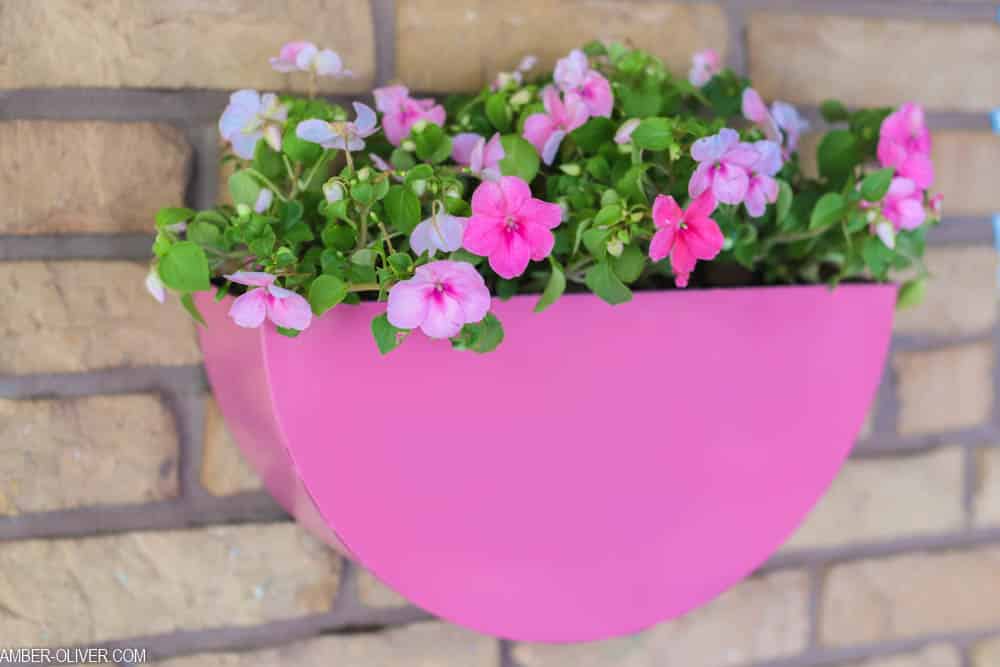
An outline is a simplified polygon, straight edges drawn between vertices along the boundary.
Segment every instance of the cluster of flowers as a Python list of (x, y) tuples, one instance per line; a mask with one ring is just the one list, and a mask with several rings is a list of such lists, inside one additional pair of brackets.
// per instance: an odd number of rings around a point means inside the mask
[[(769, 109), (758, 92), (722, 65), (714, 51), (696, 53), (687, 81), (674, 79), (654, 56), (615, 45), (591, 45), (558, 61), (550, 78), (532, 84), (524, 80), (537, 62), (530, 56), (478, 94), (445, 102), (413, 97), (402, 84), (374, 90), (375, 108), (354, 101), (354, 118), (327, 102), (244, 90), (233, 93), (218, 128), (243, 167), (229, 183), (235, 204), (204, 212), (165, 208), (158, 217), (157, 258), (146, 284), (159, 300), (173, 287), (197, 318), (190, 294), (215, 281), (221, 294), (239, 290), (229, 313), (237, 326), (258, 327), (268, 319), (289, 336), (308, 328), (313, 316), (372, 291), (387, 303), (385, 316), (372, 325), (379, 347), (387, 352), (411, 329), (482, 351), (498, 344), (490, 287), (501, 296), (544, 289), (539, 308), (548, 306), (572, 284), (583, 285), (611, 304), (629, 300), (631, 284), (655, 287), (668, 275), (678, 287), (687, 287), (699, 262), (723, 257), (744, 270), (746, 282), (836, 282), (847, 279), (887, 279), (889, 270), (919, 264), (924, 222), (939, 220), (941, 199), (926, 192), (933, 182), (929, 135), (920, 106), (850, 112), (835, 103), (823, 109), (828, 122), (848, 121), (850, 129), (832, 131), (820, 145), (820, 178), (809, 178), (799, 168), (797, 146), (809, 125), (793, 106), (776, 100)], [(306, 42), (290, 42), (270, 62), (277, 72), (309, 72), (313, 89), (318, 77), (350, 77), (337, 53)], [(879, 138), (871, 156), (862, 138), (877, 125)], [(548, 261), (548, 272), (528, 272), (532, 262)], [(900, 233), (909, 231), (907, 253), (896, 247)]]

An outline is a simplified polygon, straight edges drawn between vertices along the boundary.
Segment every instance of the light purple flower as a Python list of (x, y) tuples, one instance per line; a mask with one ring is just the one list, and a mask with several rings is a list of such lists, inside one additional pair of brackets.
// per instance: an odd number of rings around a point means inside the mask
[(410, 237), (410, 245), (414, 252), (419, 255), (426, 251), (432, 258), (439, 250), (446, 253), (455, 251), (461, 247), (464, 233), (467, 222), (467, 218), (456, 217), (447, 213), (438, 211), (428, 218), (419, 223), (412, 231)]
[(774, 177), (782, 167), (782, 156), (781, 147), (773, 141), (762, 140), (752, 143), (752, 148), (757, 154), (757, 160), (750, 166), (750, 176), (744, 204), (751, 217), (760, 217), (764, 214), (767, 204), (776, 202), (779, 189), (778, 184)]
[(272, 57), (269, 62), (274, 70), (285, 73), (295, 71), (312, 71), (321, 76), (345, 77), (354, 76), (349, 70), (344, 69), (340, 56), (335, 52), (329, 49), (319, 50), (314, 43), (303, 41), (291, 41), (281, 47), (278, 58)]
[(499, 163), (505, 156), (499, 133), (495, 133), (488, 142), (484, 137), (475, 133), (461, 133), (453, 137), (453, 145), (452, 158), (456, 163), (470, 167), (471, 173), (483, 179), (490, 180), (497, 180), (500, 176)]
[(263, 272), (240, 272), (224, 276), (233, 283), (255, 287), (235, 299), (229, 311), (229, 315), (238, 326), (249, 328), (257, 328), (264, 322), (265, 318), (269, 319), (276, 325), (287, 329), (304, 330), (311, 324), (312, 313), (309, 303), (304, 297), (292, 291), (275, 285), (276, 276)]
[(331, 179), (322, 186), (322, 191), (327, 202), (331, 203), (342, 200), (344, 195), (344, 189), (340, 182), (335, 180)]
[(740, 142), (738, 131), (724, 127), (718, 134), (695, 141), (691, 149), (691, 155), (699, 164), (689, 182), (689, 194), (693, 199), (707, 190), (711, 190), (716, 200), (723, 203), (738, 205), (744, 200), (749, 184), (749, 170), (759, 158), (758, 153), (748, 144)]
[(784, 154), (786, 158), (796, 149), (801, 134), (809, 128), (809, 123), (800, 115), (795, 107), (785, 102), (776, 101), (771, 104), (771, 114), (777, 124), (784, 134)]
[(637, 118), (632, 118), (625, 121), (618, 129), (614, 136), (615, 143), (620, 144), (626, 144), (630, 143), (632, 134), (642, 121)]
[(259, 193), (254, 206), (254, 211), (257, 213), (263, 213), (269, 209), (273, 201), (273, 193), (270, 189), (262, 188)]
[(281, 133), (288, 116), (288, 108), (280, 103), (277, 96), (272, 93), (260, 94), (255, 90), (245, 89), (233, 93), (227, 106), (219, 120), (219, 128), (221, 136), (232, 145), (234, 153), (244, 159), (252, 159), (258, 139), (265, 138), (274, 150), (281, 151)]
[(303, 121), (296, 127), (296, 134), (300, 139), (319, 144), (325, 148), (355, 152), (363, 149), (365, 145), (364, 139), (374, 133), (377, 129), (377, 125), (375, 112), (365, 104), (354, 102), (353, 106), (356, 112), (356, 120), (351, 122), (345, 121), (338, 121), (328, 122), (318, 119), (311, 119)]
[(485, 317), (491, 305), (490, 293), (481, 274), (470, 263), (442, 260), (418, 267), (413, 278), (398, 283), (389, 290), (387, 316), (390, 323), (401, 330), (419, 328), (430, 338), (449, 338), (458, 334), (465, 324), (479, 322)]
[(751, 88), (744, 89), (742, 100), (742, 110), (744, 117), (758, 125), (764, 133), (767, 139), (784, 146), (783, 153), (786, 158), (795, 150), (800, 136), (809, 127), (808, 123), (791, 104), (775, 101), (769, 111), (758, 92)]

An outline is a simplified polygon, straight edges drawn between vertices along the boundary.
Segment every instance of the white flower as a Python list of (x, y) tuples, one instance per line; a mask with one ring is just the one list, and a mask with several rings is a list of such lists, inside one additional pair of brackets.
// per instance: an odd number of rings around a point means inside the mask
[(219, 120), (220, 135), (232, 145), (234, 153), (244, 159), (252, 159), (257, 142), (264, 137), (275, 150), (280, 150), (282, 129), (287, 119), (288, 108), (280, 103), (276, 95), (272, 93), (261, 95), (255, 90), (246, 89), (235, 92), (231, 95), (229, 103)]
[(365, 104), (355, 102), (353, 105), (357, 116), (354, 122), (340, 121), (329, 122), (318, 119), (311, 119), (300, 122), (296, 129), (296, 134), (300, 139), (319, 144), (325, 148), (332, 149), (345, 150), (353, 152), (362, 150), (366, 144), (363, 139), (374, 133), (377, 129), (377, 121), (375, 112)]
[(446, 253), (454, 251), (461, 247), (467, 219), (458, 217), (445, 213), (437, 212), (417, 225), (411, 233), (410, 244), (413, 251), (419, 255), (426, 251), (432, 258), (438, 250)]
[(354, 76), (351, 71), (344, 69), (340, 56), (335, 52), (329, 49), (319, 49), (314, 43), (302, 41), (292, 41), (282, 46), (278, 57), (271, 57), (270, 62), (273, 69), (280, 72), (305, 71), (311, 71), (321, 76), (346, 77)]

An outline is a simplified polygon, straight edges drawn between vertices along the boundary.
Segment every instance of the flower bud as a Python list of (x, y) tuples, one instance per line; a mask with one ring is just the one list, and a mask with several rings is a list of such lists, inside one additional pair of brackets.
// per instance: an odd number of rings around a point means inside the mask
[(623, 243), (627, 244), (630, 240), (630, 231), (627, 229), (623, 229), (618, 232), (617, 238)]
[(624, 249), (624, 245), (620, 238), (615, 237), (607, 242), (607, 250), (608, 254), (614, 257), (620, 257)]
[(514, 107), (520, 107), (530, 102), (532, 98), (532, 94), (530, 90), (526, 89), (522, 89), (510, 98), (510, 104)]
[(331, 203), (343, 199), (344, 193), (343, 187), (338, 181), (331, 179), (324, 184), (322, 188), (326, 201)]
[(239, 218), (247, 218), (251, 214), (252, 210), (249, 206), (243, 203), (239, 203), (236, 207), (237, 214)]
[(357, 177), (358, 175), (358, 180), (364, 182), (368, 180), (371, 174), (371, 170), (367, 167), (362, 167), (358, 172)]
[(581, 169), (579, 165), (574, 163), (560, 165), (560, 170), (566, 174), (575, 177), (581, 175)]
[(424, 131), (428, 124), (426, 120), (420, 119), (413, 123), (411, 129), (413, 132), (420, 133)]
[(632, 213), (629, 217), (632, 222), (638, 222), (642, 220), (645, 214), (641, 212), (634, 212), (636, 213)]
[(411, 183), (410, 186), (413, 191), (418, 197), (422, 196), (425, 192), (427, 188), (427, 180), (416, 180)]
[(411, 140), (408, 139), (402, 142), (401, 147), (405, 151), (410, 152), (414, 152), (416, 149), (415, 143)]
[(280, 152), (282, 147), (282, 132), (280, 126), (273, 124), (267, 124), (264, 129), (264, 138), (268, 145), (276, 152)]
[(459, 198), (461, 195), (461, 190), (457, 187), (453, 186), (448, 188), (445, 192), (445, 196), (449, 198)]

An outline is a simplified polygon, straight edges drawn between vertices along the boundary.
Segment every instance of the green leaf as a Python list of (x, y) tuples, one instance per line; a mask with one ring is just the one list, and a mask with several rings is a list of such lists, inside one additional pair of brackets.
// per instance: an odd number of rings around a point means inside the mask
[(849, 113), (847, 109), (842, 103), (837, 100), (828, 99), (822, 102), (820, 107), (820, 111), (824, 119), (829, 123), (845, 121), (849, 118)]
[(629, 284), (635, 282), (640, 276), (646, 265), (646, 257), (637, 245), (631, 244), (625, 247), (622, 253), (619, 257), (610, 259), (610, 261), (615, 273), (624, 283)]
[(405, 179), (405, 184), (410, 185), (417, 181), (421, 181), (429, 179), (434, 176), (434, 170), (430, 165), (424, 164), (420, 164), (415, 166), (407, 172)]
[[(282, 138), (282, 152), (286, 154), (293, 162), (299, 162), (305, 165), (312, 165), (319, 159), (322, 154), (323, 150), (321, 146), (315, 143), (306, 141), (298, 137), (295, 131), (298, 123), (288, 122)], [(322, 182), (326, 179), (322, 178), (316, 179)]]
[(480, 353), (490, 352), (498, 347), (504, 338), (504, 331), (500, 322), (492, 313), (488, 313), (480, 322), (467, 324), (463, 327), (459, 334), (451, 339), (453, 348), (461, 350), (468, 350)]
[(622, 282), (614, 272), (610, 264), (606, 261), (602, 261), (590, 268), (586, 273), (585, 282), (588, 288), (607, 303), (614, 305), (630, 301), (633, 293)]
[(285, 169), (281, 154), (273, 150), (266, 141), (258, 141), (255, 148), (253, 162), (253, 167), (267, 178), (274, 179), (285, 173)]
[(184, 241), (173, 245), (160, 260), (158, 266), (160, 278), (166, 286), (179, 292), (195, 292), (209, 289), (209, 269), (207, 259), (202, 248), (192, 241)]
[(371, 327), (374, 339), (381, 354), (385, 355), (397, 348), (408, 333), (408, 331), (394, 327), (389, 322), (386, 313), (373, 318)]
[(623, 86), (619, 91), (623, 112), (626, 117), (646, 118), (660, 113), (664, 100), (660, 82), (650, 78), (645, 80), (640, 87)]
[(632, 134), (632, 143), (640, 148), (657, 151), (667, 150), (673, 143), (673, 129), (672, 124), (668, 119), (659, 117), (643, 119)]
[(595, 227), (606, 227), (621, 220), (622, 208), (619, 204), (610, 204), (600, 209), (594, 218), (593, 223)]
[(302, 333), (300, 330), (278, 326), (275, 327), (277, 333), (286, 337), (292, 338), (296, 337)]
[(511, 127), (511, 111), (505, 94), (497, 92), (491, 95), (487, 98), (485, 105), (485, 114), (492, 125), (501, 133), (508, 132)]
[(207, 327), (207, 324), (199, 310), (195, 304), (191, 293), (185, 293), (181, 295), (180, 300), (183, 307), (197, 323)]
[(252, 208), (255, 204), (260, 191), (262, 188), (256, 179), (248, 171), (242, 170), (234, 173), (229, 177), (228, 184), (231, 196), (235, 204), (244, 204)]
[(499, 163), (502, 175), (519, 177), (530, 184), (538, 171), (540, 163), (539, 155), (533, 145), (519, 135), (510, 134), (501, 136), (501, 142), (505, 152), (505, 156)]
[(411, 132), (411, 137), (415, 144), (417, 157), (427, 162), (436, 163), (442, 162), (450, 156), (452, 148), (452, 142), (441, 127), (432, 123), (428, 123), (419, 131)]
[(818, 148), (817, 157), (820, 174), (830, 181), (835, 188), (839, 188), (846, 180), (848, 176), (859, 162), (860, 158), (857, 142), (853, 134), (847, 130), (833, 130), (825, 135)]
[(776, 204), (776, 223), (780, 226), (790, 211), (793, 201), (793, 192), (791, 187), (786, 181), (778, 179), (779, 188), (779, 192)]
[(402, 185), (393, 185), (389, 190), (384, 200), (385, 211), (389, 221), (396, 230), (408, 235), (420, 221), (421, 209), (420, 200), (409, 187)]
[(897, 297), (896, 308), (899, 310), (917, 306), (923, 301), (925, 295), (926, 285), (926, 278), (919, 278), (907, 281), (900, 287)]
[(881, 280), (886, 278), (890, 262), (892, 261), (893, 251), (886, 247), (882, 241), (876, 236), (870, 236), (866, 240), (862, 248), (862, 257), (871, 272), (877, 279)]
[(585, 247), (595, 259), (601, 260), (605, 258), (607, 253), (607, 242), (610, 232), (606, 229), (600, 229), (592, 227), (584, 231), (582, 235), (582, 240)]
[(397, 275), (402, 276), (406, 275), (412, 270), (413, 264), (413, 260), (410, 254), (398, 252), (389, 256), (387, 260), (389, 264)]
[(364, 206), (372, 204), (375, 200), (373, 186), (367, 182), (359, 182), (352, 185), (350, 191), (351, 198)]
[(614, 123), (608, 118), (596, 116), (590, 119), (580, 127), (570, 133), (570, 136), (582, 150), (588, 153), (596, 153), (611, 141), (615, 131)]
[(871, 202), (876, 202), (882, 199), (888, 191), (894, 174), (894, 168), (884, 168), (869, 174), (861, 181), (861, 195), (864, 200)]
[(564, 271), (562, 267), (556, 259), (550, 255), (549, 260), (552, 269), (547, 284), (534, 309), (535, 312), (542, 312), (556, 301), (564, 293), (566, 286), (566, 280)]
[(166, 208), (162, 208), (156, 213), (155, 222), (157, 229), (162, 229), (181, 222), (185, 222), (191, 219), (195, 215), (195, 211), (189, 208), (170, 207)]
[(321, 274), (311, 283), (308, 294), (308, 300), (314, 314), (318, 316), (324, 313), (344, 300), (348, 293), (348, 287), (346, 283), (333, 275)]
[(821, 229), (829, 226), (836, 222), (845, 213), (844, 197), (838, 193), (827, 193), (818, 200), (811, 214), (809, 225), (809, 230)]
[(187, 238), (202, 246), (210, 246), (215, 247), (219, 246), (221, 239), (221, 232), (219, 228), (211, 223), (194, 221), (187, 226)]

